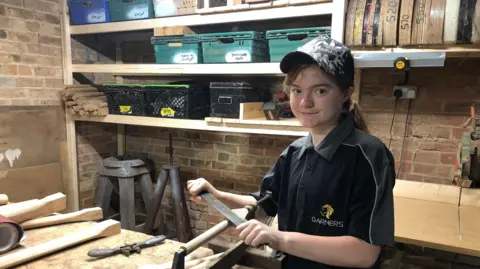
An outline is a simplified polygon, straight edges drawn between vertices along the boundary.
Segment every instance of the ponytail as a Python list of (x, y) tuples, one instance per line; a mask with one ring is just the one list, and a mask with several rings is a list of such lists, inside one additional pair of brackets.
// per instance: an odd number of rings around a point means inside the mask
[(363, 131), (368, 134), (370, 134), (365, 118), (357, 102), (350, 99), (345, 102), (343, 106), (345, 114), (346, 113), (350, 113), (354, 121), (355, 125), (356, 128)]

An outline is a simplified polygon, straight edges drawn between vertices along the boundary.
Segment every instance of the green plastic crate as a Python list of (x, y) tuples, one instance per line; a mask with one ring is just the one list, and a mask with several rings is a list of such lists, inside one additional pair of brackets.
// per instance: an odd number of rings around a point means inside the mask
[(321, 35), (326, 35), (331, 36), (331, 27), (313, 27), (309, 28), (297, 28), (291, 29), (271, 30), (266, 32), (266, 38), (268, 41), (269, 46), (270, 62), (280, 62), (284, 55), (290, 52), (295, 50), (309, 41)]
[(154, 47), (156, 60), (156, 64), (189, 64), (202, 63), (203, 61), (200, 41), (198, 35), (187, 35), (183, 36), (178, 36), (152, 37), (151, 42)]
[(153, 4), (152, 0), (109, 0), (110, 16), (112, 22), (137, 20), (153, 18), (154, 11)]
[(203, 59), (204, 63), (223, 63), (268, 62), (268, 43), (265, 38), (263, 33), (251, 31), (246, 32), (231, 32), (219, 33), (199, 34), (202, 45)]

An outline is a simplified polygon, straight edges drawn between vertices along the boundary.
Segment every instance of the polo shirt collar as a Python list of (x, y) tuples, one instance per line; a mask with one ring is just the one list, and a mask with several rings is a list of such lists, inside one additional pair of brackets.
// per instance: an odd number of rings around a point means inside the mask
[(348, 113), (340, 123), (330, 131), (321, 143), (315, 146), (313, 145), (311, 132), (309, 133), (306, 140), (304, 145), (302, 147), (298, 158), (301, 158), (305, 152), (307, 148), (313, 148), (320, 155), (327, 160), (330, 161), (340, 145), (351, 135), (355, 128), (353, 117)]

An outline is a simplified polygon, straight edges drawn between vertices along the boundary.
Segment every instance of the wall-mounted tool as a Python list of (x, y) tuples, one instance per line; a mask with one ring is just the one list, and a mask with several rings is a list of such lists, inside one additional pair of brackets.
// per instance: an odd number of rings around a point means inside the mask
[(417, 94), (417, 88), (416, 86), (408, 85), (409, 81), (410, 61), (408, 58), (404, 57), (398, 57), (394, 62), (394, 70), (401, 71), (405, 72), (404, 73), (404, 81), (399, 83), (393, 87), (393, 96), (397, 99), (415, 99)]
[(293, 118), (294, 116), (291, 110), (289, 100), (288, 102), (288, 97), (285, 93), (281, 92), (280, 92), (275, 95), (275, 101), (269, 102), (264, 103), (263, 108), (263, 109), (266, 119), (271, 120), (278, 120), (284, 118)]
[[(185, 269), (185, 256), (192, 252), (202, 245), (219, 235), (229, 227), (238, 225), (248, 220), (255, 218), (255, 213), (258, 207), (265, 201), (271, 198), (271, 193), (267, 192), (266, 195), (255, 204), (246, 206), (248, 212), (244, 220), (237, 215), (229, 208), (219, 200), (211, 194), (207, 192), (205, 192), (199, 195), (210, 205), (217, 209), (221, 214), (227, 218), (202, 234), (198, 236), (184, 245), (175, 253), (173, 262), (172, 269)], [(220, 259), (213, 261), (207, 267), (211, 269), (221, 269), (230, 268), (238, 262), (243, 255), (245, 251), (249, 246), (240, 241), (225, 252)]]
[(165, 241), (166, 237), (164, 235), (160, 235), (146, 240), (145, 241), (132, 244), (127, 244), (123, 246), (118, 247), (109, 249), (96, 249), (90, 250), (87, 254), (91, 257), (99, 258), (103, 258), (119, 254), (122, 254), (128, 257), (130, 255), (134, 253), (141, 253), (141, 250), (144, 248), (160, 245)]

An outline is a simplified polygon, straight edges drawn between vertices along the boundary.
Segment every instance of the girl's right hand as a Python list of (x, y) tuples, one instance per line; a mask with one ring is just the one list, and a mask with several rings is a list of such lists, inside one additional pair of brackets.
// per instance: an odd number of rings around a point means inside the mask
[(199, 196), (197, 195), (205, 191), (209, 192), (215, 196), (218, 191), (205, 179), (203, 178), (197, 178), (199, 179), (191, 180), (187, 181), (187, 188), (189, 192), (191, 195), (191, 200), (197, 203), (205, 204), (206, 202)]

